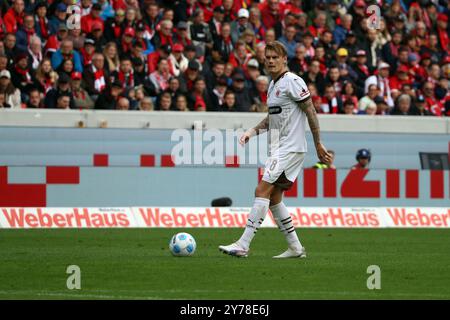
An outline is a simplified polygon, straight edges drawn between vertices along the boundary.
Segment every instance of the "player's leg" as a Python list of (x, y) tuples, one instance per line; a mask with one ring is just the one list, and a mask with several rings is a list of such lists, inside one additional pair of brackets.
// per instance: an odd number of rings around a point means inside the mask
[(250, 244), (263, 221), (268, 211), (270, 200), (270, 196), (274, 189), (274, 185), (261, 179), (255, 191), (255, 198), (254, 203), (249, 215), (243, 234), (237, 242), (227, 246), (219, 246), (219, 249), (223, 252), (231, 255), (240, 256), (247, 256), (249, 250)]
[(270, 209), (277, 225), (280, 230), (285, 236), (286, 240), (288, 244), (288, 250), (278, 256), (273, 257), (275, 258), (306, 257), (306, 253), (304, 248), (301, 244), (299, 240), (293, 224), (292, 218), (289, 213), (285, 205), (282, 200), (283, 188), (276, 185), (271, 197), (270, 205)]

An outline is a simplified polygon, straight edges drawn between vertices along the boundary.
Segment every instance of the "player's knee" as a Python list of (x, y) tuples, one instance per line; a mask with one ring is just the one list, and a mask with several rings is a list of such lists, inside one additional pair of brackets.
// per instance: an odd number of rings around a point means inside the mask
[(270, 198), (271, 194), (270, 186), (268, 189), (265, 185), (259, 183), (255, 190), (255, 197), (268, 198)]

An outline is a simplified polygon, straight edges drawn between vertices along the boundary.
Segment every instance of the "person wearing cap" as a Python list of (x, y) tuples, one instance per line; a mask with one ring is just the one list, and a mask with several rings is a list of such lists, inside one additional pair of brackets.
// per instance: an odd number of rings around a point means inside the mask
[(367, 62), (367, 58), (365, 50), (359, 49), (361, 50), (357, 50), (355, 57), (356, 61), (353, 65), (352, 68), (356, 74), (356, 78), (355, 83), (361, 92), (364, 91), (364, 87), (365, 81), (370, 75), (369, 69), (366, 64)]
[(257, 78), (261, 75), (261, 73), (259, 69), (259, 64), (257, 60), (253, 58), (247, 63), (247, 64), (245, 69), (244, 69), (246, 80), (247, 78), (247, 86), (253, 97), (255, 95), (257, 90), (256, 87), (256, 82)]
[(83, 66), (82, 62), (81, 57), (78, 51), (74, 50), (73, 41), (68, 39), (66, 39), (61, 42), (60, 48), (53, 54), (51, 58), (52, 64), (53, 69), (57, 69), (61, 65), (63, 61), (69, 59), (73, 61), (75, 70), (79, 72), (83, 72)]
[(236, 111), (249, 112), (252, 104), (252, 95), (249, 89), (246, 85), (246, 81), (245, 76), (242, 70), (236, 69), (232, 77), (232, 83), (231, 90), (235, 93), (236, 99)]
[(247, 9), (243, 8), (242, 8), (238, 10), (237, 19), (231, 22), (230, 27), (231, 25), (231, 38), (233, 43), (236, 43), (245, 31), (247, 28), (251, 28), (251, 26), (249, 22), (249, 13)]
[(55, 34), (59, 31), (60, 24), (65, 24), (66, 26), (67, 11), (67, 7), (64, 3), (60, 2), (56, 7), (55, 13), (54, 14), (49, 20), (48, 25), (50, 33), (51, 34)]
[(11, 108), (18, 109), (21, 107), (21, 93), (20, 89), (16, 88), (12, 82), (11, 81), (11, 73), (7, 70), (5, 69), (0, 72), (0, 94), (4, 94), (4, 103), (9, 105)]
[(24, 12), (25, 7), (24, 0), (16, 0), (12, 5), (6, 12), (3, 18), (3, 21), (5, 25), (6, 32), (9, 33), (13, 33), (17, 32), (19, 26), (23, 24)]
[(388, 102), (389, 107), (393, 107), (394, 103), (391, 92), (391, 89), (389, 85), (389, 77), (390, 65), (385, 62), (381, 61), (377, 69), (377, 74), (371, 76), (366, 79), (365, 83), (364, 92), (367, 93), (368, 89), (371, 84), (375, 84), (380, 90), (379, 95), (383, 97)]
[(396, 72), (393, 76), (390, 77), (389, 82), (389, 87), (393, 90), (401, 90), (402, 85), (407, 84), (412, 84), (412, 81), (409, 75), (410, 69), (407, 65), (403, 65), (398, 66)]
[(100, 15), (102, 11), (102, 7), (100, 3), (95, 3), (91, 8), (90, 13), (87, 15), (81, 17), (81, 25), (82, 31), (86, 34), (88, 34), (92, 32), (92, 27), (95, 21), (96, 22), (102, 25), (102, 30), (104, 30), (104, 23)]
[(95, 102), (94, 109), (109, 110), (116, 110), (117, 103), (123, 92), (123, 83), (118, 79), (116, 79), (108, 85), (104, 91), (100, 94)]
[(220, 5), (214, 8), (212, 17), (208, 23), (208, 25), (212, 38), (213, 41), (215, 41), (220, 37), (222, 26), (222, 24), (224, 20), (224, 7)]
[(180, 88), (181, 92), (186, 94), (192, 91), (194, 86), (194, 82), (197, 77), (199, 76), (200, 72), (200, 63), (195, 59), (189, 60), (188, 67), (183, 74), (179, 77), (180, 81)]
[(171, 68), (171, 74), (172, 74), (177, 77), (181, 74), (187, 69), (189, 61), (183, 54), (184, 50), (184, 46), (180, 43), (175, 43), (172, 48), (172, 52), (169, 56), (168, 58)]
[(427, 111), (425, 97), (421, 94), (419, 94), (416, 98), (414, 102), (414, 104), (412, 108), (411, 114), (417, 116), (434, 116), (434, 114), (428, 110)]
[(84, 41), (84, 47), (80, 49), (80, 51), (84, 67), (86, 67), (90, 64), (92, 63), (92, 59), (95, 52), (96, 47), (95, 44), (95, 40), (91, 38), (85, 38)]
[(151, 40), (155, 48), (161, 47), (163, 45), (168, 45), (173, 46), (173, 22), (170, 20), (164, 20), (160, 22), (160, 26), (159, 30), (157, 30), (155, 34)]
[(28, 90), (32, 87), (35, 81), (34, 74), (30, 69), (29, 61), (29, 57), (27, 52), (19, 52), (15, 55), (15, 62), (13, 71), (11, 75), (11, 80), (15, 87), (21, 90), (22, 100), (26, 102)]
[(223, 75), (216, 80), (214, 85), (211, 90), (207, 90), (210, 97), (211, 105), (208, 109), (210, 111), (220, 111), (222, 106), (224, 103), (224, 98), (228, 87), (227, 82), (227, 77)]
[(71, 88), (74, 99), (74, 104), (76, 109), (92, 109), (94, 106), (94, 102), (93, 100), (87, 91), (81, 87), (82, 79), (82, 74), (79, 72), (73, 72), (71, 76), (72, 81), (71, 82)]
[(118, 45), (119, 53), (121, 56), (125, 54), (130, 54), (135, 36), (135, 31), (136, 30), (131, 27), (126, 27), (123, 32), (122, 37), (118, 40), (117, 45)]
[(71, 109), (75, 108), (75, 104), (71, 90), (71, 79), (66, 73), (62, 73), (58, 79), (56, 88), (51, 89), (45, 96), (44, 103), (45, 108), (55, 109), (57, 106), (58, 98), (63, 95), (67, 95), (70, 97), (70, 101), (69, 105)]

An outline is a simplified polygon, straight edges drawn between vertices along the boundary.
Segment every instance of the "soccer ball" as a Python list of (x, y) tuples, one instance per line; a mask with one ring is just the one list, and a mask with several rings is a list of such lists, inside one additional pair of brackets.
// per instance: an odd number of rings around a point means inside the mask
[(196, 243), (194, 238), (190, 234), (182, 232), (183, 233), (178, 233), (173, 236), (170, 241), (169, 246), (170, 252), (175, 256), (189, 256), (193, 255), (196, 249)]

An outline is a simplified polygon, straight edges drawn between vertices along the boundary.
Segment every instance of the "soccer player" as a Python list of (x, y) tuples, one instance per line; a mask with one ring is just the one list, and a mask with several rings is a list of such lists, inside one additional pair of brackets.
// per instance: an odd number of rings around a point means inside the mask
[(287, 64), (287, 51), (283, 44), (276, 41), (265, 46), (265, 64), (272, 77), (268, 90), (268, 116), (255, 127), (246, 131), (239, 140), (242, 146), (251, 138), (268, 129), (270, 154), (266, 164), (263, 177), (255, 191), (255, 199), (244, 232), (239, 240), (227, 246), (219, 246), (219, 250), (232, 256), (247, 257), (249, 252), (250, 243), (264, 220), (269, 207), (278, 226), (285, 236), (288, 244), (288, 250), (273, 258), (301, 258), (306, 257), (306, 250), (301, 244), (295, 231), (291, 217), (286, 207), (282, 201), (283, 192), (289, 189), (299, 174), (301, 170), (307, 149), (305, 134), (307, 118), (313, 137), (315, 146), (319, 160), (323, 163), (330, 163), (332, 156), (321, 142), (319, 124), (315, 109), (307, 86), (302, 78), (288, 71)]

